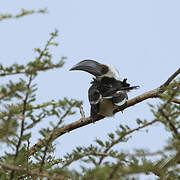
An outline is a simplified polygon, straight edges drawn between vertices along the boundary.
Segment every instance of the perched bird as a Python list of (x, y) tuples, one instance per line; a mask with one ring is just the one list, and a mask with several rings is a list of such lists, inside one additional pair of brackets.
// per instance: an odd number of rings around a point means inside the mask
[(127, 82), (127, 78), (122, 81), (120, 80), (118, 71), (116, 69), (109, 65), (99, 63), (93, 60), (83, 60), (71, 68), (70, 70), (80, 70), (85, 71), (95, 76), (95, 77), (91, 83), (92, 84), (88, 91), (88, 96), (91, 107), (91, 111), (90, 115), (92, 119), (92, 121), (99, 115), (103, 116), (105, 117), (114, 115), (114, 110), (119, 106), (123, 106), (121, 105), (125, 104), (128, 99), (127, 92), (130, 90), (138, 88), (140, 86), (130, 86), (129, 82), (128, 84)]

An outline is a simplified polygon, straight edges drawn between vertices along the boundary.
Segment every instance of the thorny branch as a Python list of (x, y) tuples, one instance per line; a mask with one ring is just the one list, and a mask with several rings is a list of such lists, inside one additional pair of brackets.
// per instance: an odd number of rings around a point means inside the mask
[[(170, 101), (177, 104), (180, 104), (180, 99), (176, 98), (174, 98)], [(157, 98), (161, 98), (161, 95), (158, 95)]]
[(41, 178), (45, 177), (49, 179), (56, 180), (64, 180), (64, 177), (56, 176), (52, 176), (50, 175), (46, 172), (41, 172), (41, 173), (31, 170), (29, 170), (25, 168), (16, 166), (10, 165), (3, 163), (0, 162), (0, 166), (4, 169), (9, 169), (9, 170), (21, 172), (21, 173), (26, 174), (30, 176), (37, 177), (43, 177)]
[(16, 72), (11, 72), (1, 73), (0, 76), (16, 75), (19, 74), (26, 74), (28, 71), (29, 74), (34, 72), (35, 71), (43, 71), (48, 70), (59, 67), (59, 64), (55, 64), (51, 65), (47, 66), (49, 67), (44, 67), (38, 68), (34, 70), (30, 71), (29, 69), (27, 70)]
[[(162, 161), (164, 162), (159, 164), (157, 168), (159, 168), (159, 172), (155, 173), (158, 175), (162, 175), (161, 179), (162, 178), (166, 178), (164, 173), (168, 168), (168, 167), (172, 166), (176, 164), (180, 161), (180, 151), (176, 151), (178, 152), (172, 157), (168, 158), (164, 161)], [(180, 139), (180, 135), (177, 129), (174, 125), (169, 118), (169, 117), (164, 111), (164, 110), (168, 104), (172, 100), (174, 99), (175, 94), (179, 91), (180, 87), (177, 87), (175, 91), (173, 92), (168, 100), (159, 110), (160, 113), (161, 111), (162, 116), (165, 118), (168, 123), (171, 130), (178, 139)]]
[(63, 120), (68, 114), (71, 110), (72, 108), (72, 106), (70, 106), (66, 112), (62, 115), (57, 124), (53, 129), (51, 135), (50, 133), (50, 138), (49, 139), (46, 143), (44, 153), (43, 151), (44, 154), (42, 158), (41, 163), (39, 170), (39, 172), (42, 172), (42, 169), (45, 163), (45, 160), (49, 146), (49, 145), (51, 142), (55, 132), (56, 132), (56, 130), (60, 124), (61, 124)]
[(170, 128), (176, 136), (180, 139), (180, 133), (179, 135), (178, 131), (174, 125), (169, 118), (169, 117), (164, 111), (164, 110), (166, 107), (173, 99), (176, 94), (180, 89), (178, 86), (175, 91), (171, 95), (167, 102), (160, 108), (159, 107), (159, 111), (166, 120), (168, 123), (170, 127)]
[(118, 161), (118, 162), (114, 167), (108, 177), (107, 180), (111, 180), (114, 176), (115, 175), (117, 170), (118, 170), (119, 166), (123, 163), (120, 161)]
[(161, 111), (162, 115), (166, 120), (168, 122), (171, 129), (176, 136), (177, 137), (180, 139), (180, 133), (179, 135), (178, 131), (174, 125), (169, 118), (167, 114), (166, 116), (166, 114), (161, 108), (160, 113)]
[(152, 121), (145, 124), (134, 129), (128, 131), (121, 136), (117, 139), (111, 142), (111, 144), (102, 152), (96, 152), (90, 153), (92, 152), (88, 153), (90, 152), (86, 153), (84, 153), (81, 155), (73, 159), (68, 160), (61, 168), (62, 169), (69, 165), (75, 161), (76, 161), (83, 158), (83, 157), (91, 155), (100, 157), (99, 162), (98, 161), (97, 165), (100, 165), (102, 161), (105, 157), (110, 157), (117, 158), (119, 157), (109, 154), (108, 152), (114, 145), (118, 144), (121, 140), (122, 139), (126, 136), (134, 132), (144, 128), (153, 124), (159, 121), (159, 119), (156, 119)]
[[(113, 146), (117, 144), (126, 136), (134, 132), (144, 128), (155, 123), (159, 121), (159, 119), (154, 119), (154, 120), (145, 124), (134, 129), (128, 131), (123, 135), (121, 136), (117, 139), (113, 141), (112, 142), (104, 151), (104, 153), (107, 153)], [(100, 159), (98, 164), (100, 165), (103, 159), (104, 159), (103, 155)]]
[(156, 173), (158, 176), (162, 175), (162, 177), (161, 178), (165, 176), (166, 174), (165, 173), (167, 169), (171, 166), (173, 166), (177, 164), (180, 160), (180, 151), (178, 151), (173, 157), (169, 158), (167, 158), (164, 162), (157, 166), (158, 169), (159, 167), (159, 171)]
[[(30, 93), (30, 88), (33, 76), (31, 75), (30, 75), (28, 84), (27, 85), (27, 90), (25, 98), (23, 102), (22, 118), (20, 133), (20, 138), (19, 136), (18, 144), (16, 146), (16, 152), (14, 158), (14, 164), (16, 160), (16, 157), (17, 159), (19, 153), (19, 149), (21, 145), (24, 132), (25, 128), (24, 130), (25, 120), (25, 118), (26, 108), (28, 100)], [(10, 180), (13, 179), (14, 173), (14, 171), (12, 171), (10, 176)]]
[(180, 104), (180, 99), (174, 98), (173, 98), (172, 102), (179, 104)]
[[(43, 147), (46, 142), (48, 142), (51, 137), (53, 141), (54, 140), (66, 133), (78, 128), (79, 128), (92, 123), (92, 121), (89, 116), (85, 119), (85, 122), (81, 117), (79, 120), (72, 123), (64, 126), (56, 130), (56, 134), (55, 132), (53, 136), (54, 137), (48, 136), (45, 138), (40, 140), (34, 145), (30, 148), (30, 155), (33, 155), (38, 149)], [(158, 98), (156, 97), (166, 91), (166, 89), (173, 79), (179, 74), (180, 74), (180, 67), (176, 72), (171, 75), (166, 82), (164, 82), (161, 86), (157, 88), (142, 94), (130, 100), (124, 105), (115, 110), (115, 113), (119, 112), (125, 109), (141, 102), (147, 99), (152, 98)], [(99, 116), (94, 122), (98, 121), (104, 118), (105, 117)]]
[(27, 15), (36, 14), (43, 13), (47, 13), (47, 9), (45, 8), (46, 9), (41, 9), (34, 11), (36, 10), (29, 10), (21, 9), (21, 12), (15, 15), (9, 14), (5, 13), (7, 14), (0, 14), (0, 21), (7, 19), (16, 19)]
[[(157, 175), (159, 176), (163, 175), (164, 177), (165, 173), (165, 171), (169, 166), (174, 165), (178, 162), (180, 158), (179, 156), (180, 152), (177, 152), (176, 155), (170, 158), (164, 159), (166, 160), (161, 163), (156, 165), (155, 164), (155, 168), (147, 170), (147, 172), (152, 172)], [(179, 134), (176, 128), (169, 118), (169, 117), (164, 111), (168, 105), (174, 98), (174, 97), (179, 90), (179, 87), (177, 87), (165, 104), (164, 104), (157, 110), (162, 114), (154, 120), (154, 122), (159, 121), (161, 121), (161, 117), (164, 117), (168, 123), (170, 127), (170, 128), (177, 137), (178, 138), (180, 138)], [(109, 179), (113, 179), (112, 178), (117, 170), (121, 162), (122, 161), (118, 161), (115, 165), (112, 171), (109, 176)], [(117, 140), (113, 141), (112, 142), (109, 146), (109, 147), (106, 148), (103, 153), (107, 153), (110, 149), (113, 146), (118, 143), (118, 139), (120, 142), (121, 138), (120, 136)], [(100, 164), (104, 158), (103, 155), (100, 159), (99, 164), (100, 166)], [(152, 123), (153, 121), (149, 122)], [(129, 130), (132, 131), (134, 131), (133, 130)], [(135, 130), (137, 129), (133, 129)]]
[[(58, 31), (56, 29), (54, 33), (51, 33), (51, 36), (46, 43), (44, 49), (42, 50), (38, 49), (40, 48), (35, 48), (35, 52), (36, 50), (39, 54), (39, 56), (35, 59), (36, 61), (39, 60), (43, 59), (44, 56), (45, 58), (44, 63), (47, 63), (45, 64), (41, 64), (40, 66), (34, 67), (30, 66), (29, 63), (22, 67), (21, 68), (20, 70), (14, 69), (16, 70), (7, 71), (0, 73), (0, 77), (12, 75), (25, 74), (33, 74), (35, 72), (41, 71), (45, 71), (50, 69), (57, 68), (61, 67), (64, 63), (64, 61), (62, 60), (66, 59), (66, 57), (62, 57), (60, 62), (59, 62), (55, 64), (48, 62), (47, 56), (50, 58), (51, 56), (47, 51), (49, 46), (52, 45), (52, 41), (57, 35)], [(15, 64), (13, 65), (17, 68), (18, 66)], [(8, 69), (11, 67), (8, 67), (4, 69)]]

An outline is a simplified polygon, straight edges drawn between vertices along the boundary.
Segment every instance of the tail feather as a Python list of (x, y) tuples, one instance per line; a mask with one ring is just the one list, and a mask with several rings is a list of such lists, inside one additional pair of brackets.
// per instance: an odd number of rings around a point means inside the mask
[(119, 91), (123, 90), (121, 91), (126, 90), (128, 91), (129, 90), (137, 89), (141, 86), (131, 86), (129, 87), (124, 87), (118, 88), (118, 92)]
[(128, 91), (139, 88), (139, 86), (132, 86), (128, 87), (123, 87), (115, 88), (111, 88), (107, 91), (102, 94), (103, 97), (106, 98), (112, 98), (112, 96), (113, 96), (120, 93), (122, 91)]

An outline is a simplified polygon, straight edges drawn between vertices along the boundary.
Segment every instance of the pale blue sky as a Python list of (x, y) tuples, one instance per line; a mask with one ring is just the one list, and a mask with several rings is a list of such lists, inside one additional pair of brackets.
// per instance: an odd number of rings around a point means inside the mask
[[(38, 92), (38, 96), (39, 102), (47, 101), (51, 99), (59, 99), (65, 96), (85, 101), (83, 107), (87, 117), (89, 114), (89, 104), (87, 98), (87, 92), (91, 78), (89, 74), (81, 72), (69, 72), (68, 69), (78, 62), (87, 58), (114, 65), (119, 71), (122, 78), (126, 77), (132, 85), (141, 85), (140, 89), (129, 93), (130, 98), (157, 87), (167, 79), (180, 65), (180, 8), (180, 0), (128, 0), (124, 1), (120, 0), (70, 0), (56, 0), (50, 1), (46, 0), (42, 1), (33, 0), (29, 1), (17, 0), (1, 0), (0, 9), (0, 13), (11, 13), (15, 14), (19, 12), (21, 8), (28, 9), (37, 9), (47, 7), (50, 14), (29, 16), (16, 20), (6, 20), (0, 23), (0, 60), (4, 65), (16, 62), (21, 63), (26, 63), (34, 57), (33, 49), (36, 47), (43, 47), (51, 32), (56, 28), (60, 31), (57, 40), (60, 45), (53, 49), (54, 61), (59, 60), (61, 56), (68, 56), (67, 61), (63, 69), (41, 73), (39, 77), (36, 81), (39, 87)], [(106, 134), (115, 130), (119, 124), (126, 124), (133, 128), (135, 125), (135, 118), (139, 118), (151, 120), (152, 116), (146, 102), (155, 103), (159, 100), (149, 100), (125, 110), (123, 114), (119, 113), (113, 118), (108, 118), (101, 121), (76, 130), (67, 134), (56, 140), (59, 149), (56, 156), (60, 156), (66, 152), (71, 152), (72, 149), (78, 145), (89, 145), (96, 137), (102, 139), (107, 138)], [(154, 151), (163, 146), (168, 135), (159, 123), (150, 128), (149, 134), (143, 130), (133, 135), (134, 137), (125, 145), (121, 143), (118, 147), (121, 149), (129, 149), (143, 147)], [(74, 121), (79, 119), (80, 115), (78, 114), (66, 122)]]

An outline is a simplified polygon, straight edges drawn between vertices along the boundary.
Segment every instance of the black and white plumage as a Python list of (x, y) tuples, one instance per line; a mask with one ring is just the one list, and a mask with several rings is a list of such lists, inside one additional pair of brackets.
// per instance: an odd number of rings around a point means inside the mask
[(128, 99), (127, 92), (130, 90), (138, 88), (140, 86), (130, 86), (129, 82), (128, 84), (127, 82), (127, 78), (122, 81), (120, 80), (118, 71), (116, 69), (109, 65), (103, 64), (101, 64), (93, 60), (85, 60), (80, 62), (71, 68), (70, 70), (80, 70), (85, 71), (95, 76), (95, 77), (91, 83), (92, 84), (88, 91), (88, 96), (91, 107), (91, 116), (92, 120), (96, 118), (98, 115), (105, 116), (111, 116), (114, 114), (114, 110), (119, 106), (121, 106), (126, 103)]

